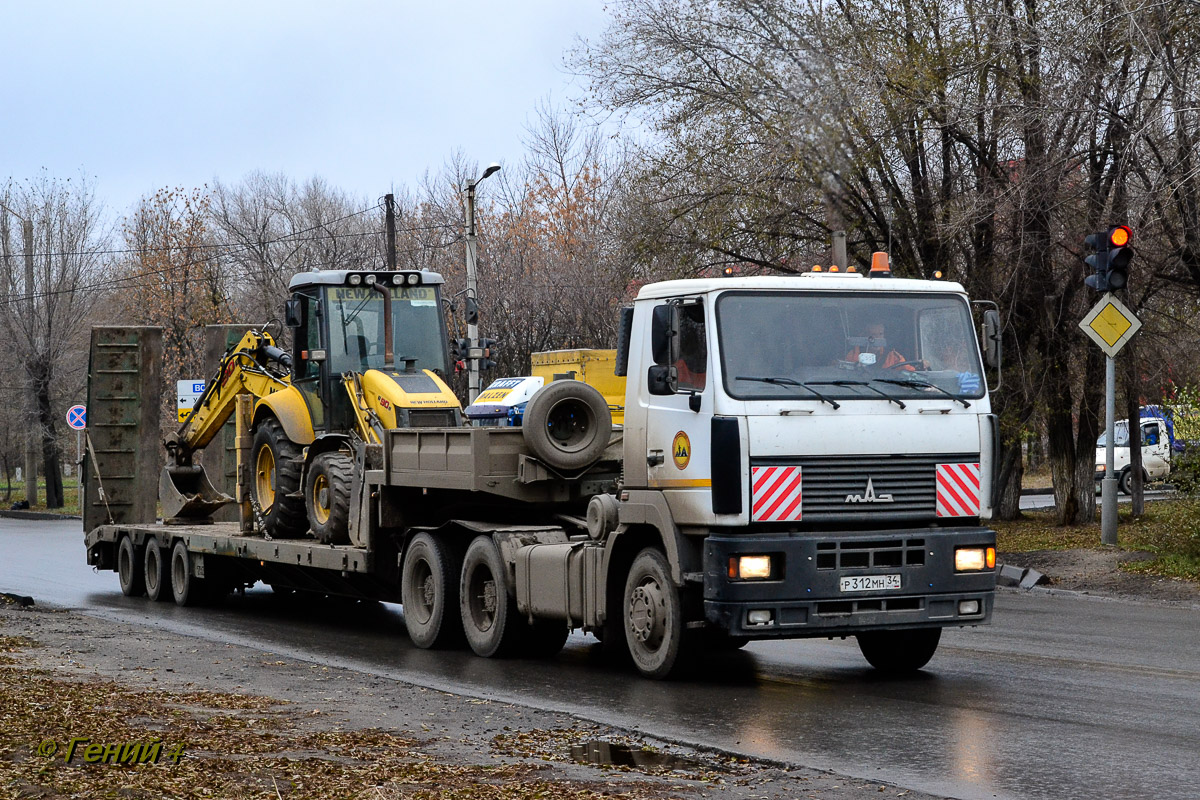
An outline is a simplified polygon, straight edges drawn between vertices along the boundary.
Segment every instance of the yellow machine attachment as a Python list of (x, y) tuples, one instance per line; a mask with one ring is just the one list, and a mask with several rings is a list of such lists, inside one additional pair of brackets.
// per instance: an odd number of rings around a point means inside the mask
[(210, 443), (234, 411), (238, 395), (248, 394), (260, 399), (292, 387), (288, 374), (291, 366), (291, 355), (275, 345), (275, 340), (264, 330), (250, 330), (223, 357), (218, 373), (207, 385), (189, 417), (167, 443), (170, 461), (161, 474), (159, 492), (165, 518), (205, 518), (233, 499), (212, 487), (201, 466), (192, 463), (193, 454)]
[(415, 427), (452, 427), (460, 424), (461, 405), (451, 389), (431, 370), (384, 370), (370, 369), (363, 373), (345, 373), (343, 383), (349, 396), (357, 418), (356, 430), (365, 442), (382, 443), (383, 431), (389, 429)]

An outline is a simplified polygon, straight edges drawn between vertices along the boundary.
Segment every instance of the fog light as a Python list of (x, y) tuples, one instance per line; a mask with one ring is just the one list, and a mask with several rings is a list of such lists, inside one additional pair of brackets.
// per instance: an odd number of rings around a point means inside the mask
[(955, 568), (956, 572), (978, 571), (985, 569), (986, 561), (985, 547), (976, 547), (974, 548), (957, 548), (955, 551)]
[(760, 580), (769, 579), (772, 574), (772, 561), (770, 555), (754, 555), (750, 556), (731, 557), (729, 560), (728, 575), (730, 579), (753, 580)]
[(958, 610), (960, 615), (977, 615), (980, 611), (980, 602), (977, 600), (965, 600), (960, 601)]
[(771, 625), (773, 618), (773, 612), (768, 609), (756, 609), (748, 612), (747, 617), (747, 621), (749, 625)]

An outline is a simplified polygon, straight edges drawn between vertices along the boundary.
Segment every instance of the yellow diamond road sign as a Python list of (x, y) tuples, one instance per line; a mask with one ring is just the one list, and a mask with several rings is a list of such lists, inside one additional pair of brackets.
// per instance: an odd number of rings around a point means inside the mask
[(1111, 293), (1106, 293), (1079, 324), (1081, 328), (1108, 356), (1115, 356), (1141, 327), (1141, 323), (1135, 315)]

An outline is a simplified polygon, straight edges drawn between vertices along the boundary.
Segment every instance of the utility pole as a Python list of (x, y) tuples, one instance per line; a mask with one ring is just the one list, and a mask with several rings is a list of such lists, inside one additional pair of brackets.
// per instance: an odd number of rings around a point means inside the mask
[(468, 391), (469, 403), (474, 403), (480, 392), (480, 363), (483, 353), (479, 345), (478, 308), (477, 264), (475, 219), (474, 215), (475, 191), (477, 184), (501, 169), (500, 164), (494, 163), (487, 167), (479, 179), (469, 178), (466, 183), (467, 200), (466, 207), (466, 266), (467, 284), (466, 307), (468, 346), (467, 360), (469, 369), (468, 376)]
[[(25, 269), (25, 296), (29, 338), (29, 345), (31, 350), (37, 345), (34, 333), (34, 306), (33, 291), (34, 273), (33, 222), (0, 202), (0, 210), (5, 211), (22, 220)], [(28, 428), (25, 435), (24, 450), (24, 478), (26, 485), (26, 499), (31, 507), (38, 502), (37, 465), (37, 455), (33, 432), (40, 426), (34, 425)], [(33, 384), (27, 362), (25, 373), (29, 383), (27, 399), (31, 419), (37, 419), (37, 407), (36, 388)], [(31, 358), (33, 353), (28, 354)]]
[[(31, 350), (36, 349), (36, 338), (34, 334), (35, 308), (33, 295), (34, 279), (34, 268), (33, 225), (31, 220), (23, 218), (24, 257), (25, 261), (25, 297)], [(26, 499), (30, 507), (38, 504), (37, 457), (33, 433), (41, 425), (33, 425), (27, 434), (25, 451)], [(30, 378), (28, 400), (32, 419), (37, 419), (37, 408), (36, 387)], [(27, 367), (26, 374), (28, 380), (31, 373)], [(36, 356), (34, 352), (30, 352), (30, 357)]]
[(396, 244), (396, 234), (394, 204), (394, 196), (390, 193), (385, 196), (386, 215), (385, 220), (387, 264), (389, 270), (395, 271), (397, 267)]

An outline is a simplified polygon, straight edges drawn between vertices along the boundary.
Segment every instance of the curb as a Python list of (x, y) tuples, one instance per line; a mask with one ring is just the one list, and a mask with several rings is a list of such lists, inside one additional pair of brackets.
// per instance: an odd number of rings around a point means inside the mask
[(1030, 590), (1035, 586), (1049, 583), (1049, 578), (1037, 570), (1003, 564), (999, 564), (997, 570), (997, 586), (1019, 587), (1026, 590)]
[(67, 520), (82, 520), (81, 516), (73, 514), (62, 514), (50, 512), (28, 511), (0, 510), (0, 517), (40, 521)]

